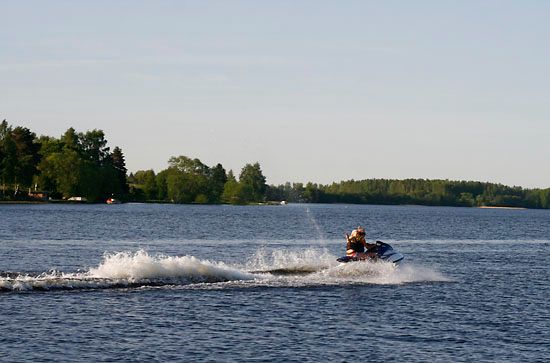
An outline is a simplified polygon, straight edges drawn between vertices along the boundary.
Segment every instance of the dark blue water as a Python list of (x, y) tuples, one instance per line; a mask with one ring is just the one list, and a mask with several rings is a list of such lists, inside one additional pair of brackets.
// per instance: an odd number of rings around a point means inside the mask
[[(153, 205), (0, 205), (0, 361), (407, 361), (547, 361), (550, 356), (550, 271), (550, 211), (522, 210), (488, 210), (460, 208), (330, 205), (301, 205), (248, 207)], [(343, 233), (359, 225), (366, 226), (368, 240), (380, 239), (390, 243), (406, 256), (406, 262), (398, 267), (383, 263), (358, 263), (339, 266), (334, 259), (344, 253)]]

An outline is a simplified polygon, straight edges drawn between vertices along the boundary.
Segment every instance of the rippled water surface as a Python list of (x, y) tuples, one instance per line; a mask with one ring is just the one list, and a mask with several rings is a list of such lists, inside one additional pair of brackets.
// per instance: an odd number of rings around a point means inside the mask
[[(233, 207), (127, 204), (117, 205), (0, 205), (0, 361), (357, 361), (547, 361), (550, 357), (550, 270), (550, 211), (398, 206), (306, 205)], [(405, 262), (398, 266), (380, 262), (338, 264), (335, 259), (344, 253), (343, 233), (364, 224), (369, 240), (385, 240), (405, 255)]]

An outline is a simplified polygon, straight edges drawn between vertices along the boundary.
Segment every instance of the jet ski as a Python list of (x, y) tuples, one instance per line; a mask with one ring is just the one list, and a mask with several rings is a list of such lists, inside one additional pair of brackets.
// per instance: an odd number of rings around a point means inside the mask
[(376, 246), (368, 250), (368, 252), (375, 252), (377, 257), (375, 258), (360, 259), (360, 258), (348, 256), (344, 256), (337, 259), (338, 262), (344, 263), (356, 261), (365, 261), (380, 260), (397, 264), (401, 262), (404, 258), (404, 256), (388, 244), (381, 241), (376, 241)]

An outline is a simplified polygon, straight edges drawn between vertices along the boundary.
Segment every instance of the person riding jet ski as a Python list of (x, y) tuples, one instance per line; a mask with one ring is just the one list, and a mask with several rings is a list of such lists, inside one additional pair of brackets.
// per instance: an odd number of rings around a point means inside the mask
[(377, 245), (373, 243), (367, 243), (365, 239), (366, 234), (364, 228), (359, 226), (359, 227), (351, 232), (351, 235), (346, 234), (347, 245), (346, 246), (346, 256), (356, 259), (373, 259), (377, 258), (376, 251)]

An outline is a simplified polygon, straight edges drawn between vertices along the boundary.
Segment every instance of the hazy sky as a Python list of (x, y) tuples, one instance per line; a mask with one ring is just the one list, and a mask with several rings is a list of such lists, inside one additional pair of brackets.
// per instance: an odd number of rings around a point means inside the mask
[(59, 136), (72, 126), (78, 131), (103, 128), (111, 147), (122, 147), (129, 171), (166, 168), (169, 156), (185, 155), (213, 165), (219, 162), (238, 173), (245, 163), (259, 161), (270, 184), (292, 181), (328, 183), (345, 179), (384, 178), (442, 178), (488, 181), (530, 187), (550, 187), (550, 1), (182, 1), (0, 1), (2, 24), (0, 35), (0, 118), (43, 135)]

